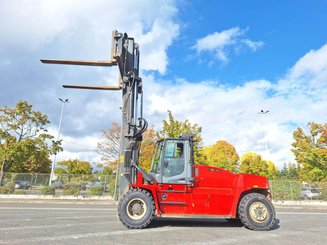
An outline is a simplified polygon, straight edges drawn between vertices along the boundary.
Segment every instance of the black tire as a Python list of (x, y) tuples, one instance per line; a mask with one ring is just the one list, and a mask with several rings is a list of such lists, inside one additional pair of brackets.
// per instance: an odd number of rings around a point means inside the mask
[(118, 207), (118, 215), (120, 220), (127, 228), (132, 229), (141, 229), (146, 227), (150, 224), (153, 219), (155, 212), (155, 204), (152, 195), (148, 191), (141, 189), (132, 189), (124, 195), (120, 200)]
[(253, 230), (260, 231), (270, 230), (274, 223), (275, 219), (275, 210), (272, 204), (264, 195), (257, 193), (251, 193), (244, 196), (241, 200), (238, 207), (238, 213), (239, 217), (246, 228)]
[(304, 195), (304, 200), (310, 200), (310, 198), (306, 195)]

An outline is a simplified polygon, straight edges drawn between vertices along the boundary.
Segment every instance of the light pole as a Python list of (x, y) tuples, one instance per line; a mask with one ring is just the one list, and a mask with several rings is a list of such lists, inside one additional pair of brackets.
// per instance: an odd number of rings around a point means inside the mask
[[(64, 109), (66, 103), (69, 103), (69, 100), (67, 99), (64, 100), (60, 98), (58, 99), (61, 101), (62, 105), (60, 117), (58, 130), (57, 141), (61, 140), (60, 139), (60, 133), (62, 122), (63, 115)], [(49, 181), (49, 185), (50, 187), (54, 174), (55, 167), (56, 161), (56, 154), (55, 152), (54, 158), (52, 164), (50, 177)]]
[[(265, 139), (265, 148), (266, 156), (267, 158), (269, 153), (268, 148), (268, 144), (267, 131), (266, 126), (264, 121), (262, 118), (263, 129), (264, 127)], [(269, 113), (269, 110), (261, 110), (257, 113), (261, 115), (262, 115), (263, 119), (264, 118), (267, 113)]]

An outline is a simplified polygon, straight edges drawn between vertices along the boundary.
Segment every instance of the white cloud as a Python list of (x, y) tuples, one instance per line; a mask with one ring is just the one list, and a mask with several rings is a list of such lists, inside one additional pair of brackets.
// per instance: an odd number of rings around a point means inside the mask
[[(327, 44), (317, 50), (312, 50), (302, 57), (286, 74), (284, 78), (275, 83), (264, 80), (248, 81), (241, 86), (231, 87), (222, 86), (217, 82), (204, 81), (197, 83), (192, 83), (182, 80), (174, 84), (170, 82), (155, 82), (153, 78), (147, 76), (146, 100), (145, 105), (147, 116), (152, 124), (160, 126), (162, 118), (166, 118), (167, 110), (171, 110), (174, 116), (180, 120), (188, 118), (191, 122), (200, 124), (203, 128), (204, 144), (209, 145), (220, 139), (225, 139), (234, 145), (240, 154), (249, 151), (254, 151), (273, 161), (281, 168), (283, 164), (294, 160), (293, 154), (291, 153), (292, 133), (297, 126), (304, 127), (309, 121), (326, 122), (327, 95), (326, 95), (327, 83), (322, 81), (327, 81)], [(260, 109), (271, 110), (263, 119), (258, 113)], [(265, 131), (267, 131), (267, 137), (269, 154), (265, 153)]]
[[(136, 40), (141, 47), (141, 62), (140, 67), (144, 70), (151, 70), (165, 73), (169, 62), (166, 51), (173, 41), (179, 34), (179, 25), (175, 19), (178, 13), (175, 1), (145, 0), (134, 1), (130, 0), (122, 2), (115, 0), (96, 0), (92, 1), (82, 0), (13, 0), (1, 2), (0, 7), (0, 69), (2, 76), (1, 85), (6, 84), (5, 90), (0, 91), (1, 102), (8, 104), (14, 103), (23, 98), (33, 104), (35, 109), (39, 110), (48, 115), (53, 127), (58, 125), (61, 105), (57, 97), (69, 98), (70, 102), (65, 108), (63, 124), (61, 129), (65, 151), (58, 154), (58, 159), (80, 157), (85, 160), (96, 161), (99, 157), (94, 150), (94, 142), (100, 140), (99, 136), (93, 133), (110, 127), (113, 121), (120, 121), (121, 94), (119, 92), (70, 90), (62, 89), (61, 84), (117, 84), (118, 68), (107, 68), (64, 66), (48, 66), (42, 65), (37, 61), (41, 58), (76, 59), (108, 59), (111, 47), (111, 30), (116, 30), (127, 33)], [(22, 75), (14, 78), (14, 73)], [(53, 135), (57, 135), (57, 130), (53, 130)], [(9, 91), (14, 91), (11, 97)]]
[(240, 29), (241, 28), (236, 27), (220, 32), (216, 32), (212, 34), (210, 34), (198, 40), (197, 41), (194, 47), (197, 51), (198, 52), (206, 51), (210, 51), (218, 49), (222, 49), (227, 46), (234, 44), (235, 44), (237, 38), (243, 34), (245, 32)]
[(226, 63), (229, 61), (228, 54), (233, 51), (232, 49), (238, 50), (244, 47), (249, 49), (254, 52), (259, 48), (263, 46), (263, 41), (253, 41), (249, 39), (244, 37), (248, 29), (240, 29), (239, 27), (235, 27), (220, 32), (216, 32), (208, 35), (196, 41), (196, 44), (192, 48), (196, 50), (198, 53), (207, 52), (213, 52), (215, 55), (221, 62)]
[(303, 94), (315, 96), (316, 99), (326, 99), (327, 89), (326, 83), (327, 71), (327, 43), (318, 50), (311, 50), (296, 62), (296, 63), (288, 72), (285, 79), (280, 80), (278, 84), (280, 92), (284, 92), (291, 95), (296, 92), (300, 92)]
[[(153, 1), (145, 0), (139, 1), (125, 0), (123, 4), (115, 0), (97, 0), (93, 1), (79, 0), (14, 0), (3, 2), (0, 6), (0, 36), (0, 53), (13, 47), (19, 50), (34, 50), (45, 48), (50, 50), (57, 49), (56, 53), (62, 56), (73, 54), (77, 59), (80, 54), (93, 58), (104, 59), (103, 55), (109, 53), (110, 45), (111, 31), (116, 29), (122, 32), (126, 32), (137, 40), (142, 46), (141, 68), (149, 70), (156, 70), (164, 74), (168, 63), (166, 52), (167, 48), (178, 35), (180, 26), (174, 21), (177, 11), (174, 1)], [(65, 50), (65, 54), (60, 54), (59, 50)]]
[[(56, 157), (57, 162), (64, 160), (71, 159), (78, 159), (85, 160), (91, 162), (100, 162), (101, 158), (97, 151), (97, 145), (101, 138), (100, 133), (91, 134), (87, 136), (76, 137), (67, 135), (60, 133), (60, 140), (62, 140), (62, 146), (64, 151), (58, 153)], [(49, 127), (48, 132), (52, 135), (56, 135), (57, 140), (58, 129), (53, 127)], [(53, 159), (53, 155), (52, 157), (51, 159)]]
[(254, 52), (255, 51), (259, 48), (263, 46), (264, 43), (261, 41), (253, 41), (249, 39), (242, 39), (241, 42), (242, 43), (248, 47), (249, 48)]

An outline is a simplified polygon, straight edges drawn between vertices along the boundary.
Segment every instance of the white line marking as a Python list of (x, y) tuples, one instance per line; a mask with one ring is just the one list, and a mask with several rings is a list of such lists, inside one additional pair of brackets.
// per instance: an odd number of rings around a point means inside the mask
[(86, 233), (82, 234), (76, 234), (57, 236), (38, 237), (34, 238), (27, 238), (8, 240), (0, 240), (0, 243), (7, 243), (11, 244), (16, 243), (37, 242), (56, 241), (58, 241), (76, 239), (90, 238), (101, 237), (111, 236), (124, 235), (129, 235), (140, 234), (158, 232), (171, 232), (173, 231), (187, 229), (187, 226), (186, 228), (180, 227), (164, 227), (162, 228), (157, 228), (137, 230), (121, 230), (109, 232)]
[(323, 212), (277, 212), (277, 215), (281, 214), (294, 215), (327, 215), (327, 212), (321, 213)]
[(54, 208), (36, 207), (0, 207), (0, 210), (64, 210), (75, 211), (73, 210), (80, 211), (115, 211), (118, 209), (108, 208)]
[[(104, 217), (104, 215), (99, 216), (99, 215), (91, 215), (89, 216), (59, 216), (43, 217), (37, 216), (39, 217), (25, 218), (1, 218), (2, 221), (8, 220), (11, 221), (26, 221), (43, 220), (62, 220), (79, 219), (100, 219)], [(118, 214), (109, 215), (111, 214), (106, 214), (105, 216), (106, 218), (115, 216)]]
[(0, 228), (0, 231), (12, 231), (24, 229), (33, 229), (50, 228), (54, 228), (58, 227), (61, 228), (66, 227), (70, 227), (80, 225), (80, 224), (73, 225), (69, 224), (60, 224), (58, 225), (44, 225), (32, 226), (28, 226), (12, 227), (8, 227)]
[[(77, 223), (75, 224), (65, 224), (47, 225), (38, 225), (24, 226), (6, 227), (0, 228), (0, 232), (3, 231), (14, 231), (19, 230), (36, 229), (53, 228), (65, 228), (81, 226), (89, 226), (89, 223)], [(98, 225), (107, 224), (107, 222), (99, 222), (93, 223), (92, 221), (92, 225)]]

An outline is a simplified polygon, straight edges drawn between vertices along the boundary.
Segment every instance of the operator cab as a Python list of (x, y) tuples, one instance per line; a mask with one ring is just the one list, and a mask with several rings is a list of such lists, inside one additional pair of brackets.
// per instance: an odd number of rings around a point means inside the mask
[(172, 183), (181, 184), (190, 183), (192, 180), (193, 151), (193, 141), (192, 139), (193, 135), (183, 135), (179, 138), (170, 138), (163, 140), (157, 142), (154, 156), (152, 160), (151, 172), (149, 173), (156, 179), (158, 183)]

